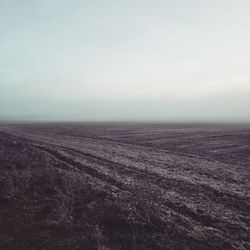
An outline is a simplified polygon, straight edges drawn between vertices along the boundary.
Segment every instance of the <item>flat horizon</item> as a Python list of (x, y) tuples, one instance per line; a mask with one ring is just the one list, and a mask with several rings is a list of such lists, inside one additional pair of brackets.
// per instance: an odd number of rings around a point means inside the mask
[(104, 3), (93, 1), (64, 0), (22, 1), (0, 1), (0, 54), (2, 59), (0, 63), (0, 116), (8, 119), (43, 120), (131, 121), (170, 121), (225, 122), (250, 122), (250, 48), (250, 18), (249, 14), (250, 2), (245, 0), (197, 1), (193, 0), (161, 1), (116, 1), (112, 0)]

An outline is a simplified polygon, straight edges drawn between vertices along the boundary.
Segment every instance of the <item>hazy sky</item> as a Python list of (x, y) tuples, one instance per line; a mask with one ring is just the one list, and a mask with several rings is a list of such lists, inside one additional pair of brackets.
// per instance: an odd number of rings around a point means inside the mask
[(14, 117), (35, 119), (98, 120), (139, 120), (184, 121), (250, 121), (250, 0), (244, 0), (118, 0), (0, 0), (0, 117)]

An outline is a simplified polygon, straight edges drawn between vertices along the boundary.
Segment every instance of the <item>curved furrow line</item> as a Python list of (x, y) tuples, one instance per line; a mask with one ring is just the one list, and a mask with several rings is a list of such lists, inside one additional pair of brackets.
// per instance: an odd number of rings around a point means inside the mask
[[(42, 147), (43, 149), (59, 158), (69, 162), (79, 168), (84, 170), (85, 172), (113, 185), (124, 191), (124, 190), (129, 191), (133, 188), (133, 182), (137, 185), (145, 186), (145, 177), (152, 187), (159, 189), (163, 193), (168, 193), (171, 189), (179, 193), (183, 198), (188, 197), (189, 200), (191, 195), (194, 199), (197, 198), (197, 185), (187, 182), (187, 181), (161, 177), (156, 173), (137, 169), (133, 167), (128, 167), (124, 165), (115, 163), (107, 159), (77, 150), (68, 149), (72, 156), (73, 156), (72, 152), (82, 156), (88, 160), (90, 160), (90, 165), (84, 164), (81, 162), (73, 160), (64, 156), (57, 151)], [(168, 199), (164, 201), (160, 201), (161, 207), (162, 209), (162, 203), (166, 209), (172, 209), (175, 213), (184, 215), (202, 225), (222, 229), (220, 225), (226, 223), (230, 229), (230, 227), (235, 228), (235, 224), (222, 218), (219, 218), (208, 213), (204, 210), (198, 209), (198, 210), (189, 208), (185, 203), (180, 204), (177, 200), (172, 200)], [(116, 179), (112, 176), (107, 175), (102, 173), (93, 167), (93, 163), (104, 166), (112, 171), (119, 172)], [(132, 183), (126, 183), (126, 178), (129, 175), (133, 179)], [(216, 191), (212, 189), (207, 198), (213, 198), (213, 192)], [(203, 192), (209, 190), (209, 186), (204, 186)], [(207, 199), (206, 203), (212, 200)], [(204, 203), (204, 195), (202, 200)], [(161, 181), (158, 181), (160, 177)], [(217, 202), (221, 200), (216, 200)]]

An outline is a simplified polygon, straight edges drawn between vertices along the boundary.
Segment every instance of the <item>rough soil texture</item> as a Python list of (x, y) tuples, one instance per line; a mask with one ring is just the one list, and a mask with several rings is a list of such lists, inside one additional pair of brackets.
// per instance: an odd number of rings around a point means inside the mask
[[(50, 167), (81, 178), (89, 185), (89, 198), (86, 190), (84, 194), (87, 198), (82, 202), (80, 219), (82, 227), (77, 225), (77, 212), (73, 211), (74, 222), (68, 233), (55, 234), (56, 229), (48, 226), (40, 227), (44, 214), (38, 209), (44, 201), (32, 203), (31, 199), (12, 199), (10, 195), (0, 203), (0, 218), (1, 222), (0, 249), (7, 249), (198, 249), (250, 249), (250, 127), (245, 125), (159, 124), (63, 123), (53, 124), (0, 124), (0, 170), (12, 168), (20, 174), (24, 171)], [(90, 217), (95, 219), (94, 231), (96, 235), (94, 239), (86, 233), (87, 224), (85, 223)], [(20, 235), (24, 224), (32, 230), (32, 238), (28, 239), (29, 231)], [(38, 197), (39, 190), (38, 184), (32, 185), (33, 197)], [(12, 226), (13, 221), (6, 222), (6, 215), (19, 223)], [(22, 219), (16, 219), (17, 211), (22, 214)], [(107, 205), (108, 201), (113, 203), (111, 210)], [(27, 213), (23, 207), (28, 207), (32, 212)], [(108, 213), (99, 216), (106, 208)], [(31, 217), (26, 219), (27, 214)]]

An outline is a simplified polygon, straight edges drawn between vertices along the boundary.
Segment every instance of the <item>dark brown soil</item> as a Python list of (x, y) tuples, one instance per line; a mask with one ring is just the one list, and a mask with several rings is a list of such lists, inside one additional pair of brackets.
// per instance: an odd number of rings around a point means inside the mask
[(159, 124), (63, 123), (59, 124), (0, 124), (0, 131), (0, 200), (0, 249), (200, 249), (250, 249), (250, 127), (241, 125)]

